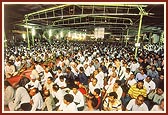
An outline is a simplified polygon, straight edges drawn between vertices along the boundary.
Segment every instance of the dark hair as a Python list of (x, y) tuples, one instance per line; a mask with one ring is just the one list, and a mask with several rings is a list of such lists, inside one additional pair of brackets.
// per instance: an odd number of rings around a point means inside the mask
[(62, 75), (58, 78), (60, 79), (64, 79), (66, 77)]
[(83, 69), (85, 68), (81, 67), (78, 69), (83, 72), (85, 70)]
[(110, 95), (108, 96), (114, 96), (114, 99), (117, 99), (118, 97), (117, 93), (116, 92), (112, 92), (108, 94)]
[(94, 109), (98, 104), (98, 100), (94, 97), (91, 99), (91, 104)]
[(100, 94), (100, 90), (101, 89), (98, 88), (94, 89), (94, 92), (97, 92), (95, 93), (99, 95)]
[(144, 81), (142, 80), (138, 80), (137, 83), (140, 82), (142, 82), (144, 85)]
[(98, 81), (97, 78), (93, 78), (92, 81), (95, 80), (96, 80), (96, 83)]
[(121, 85), (121, 81), (120, 80), (116, 80), (115, 83), (117, 83), (120, 87)]
[(48, 80), (49, 78), (52, 82), (53, 78), (52, 77), (48, 77)]
[(71, 87), (74, 88), (79, 89), (79, 86), (75, 84)]
[(66, 68), (70, 71), (71, 71), (71, 68), (69, 67)]
[(74, 96), (71, 94), (68, 94), (64, 95), (64, 98), (67, 102), (72, 103), (74, 99)]
[(30, 111), (32, 107), (33, 106), (29, 103), (25, 103), (21, 104), (20, 108), (25, 111)]
[(59, 90), (59, 86), (57, 84), (53, 84), (53, 89), (57, 91)]
[(22, 78), (21, 78), (18, 84), (20, 85), (18, 86), (24, 87), (26, 84), (30, 82), (30, 79), (26, 78), (28, 77), (24, 77)]
[(4, 85), (7, 86), (11, 86), (11, 85), (8, 81), (4, 81)]

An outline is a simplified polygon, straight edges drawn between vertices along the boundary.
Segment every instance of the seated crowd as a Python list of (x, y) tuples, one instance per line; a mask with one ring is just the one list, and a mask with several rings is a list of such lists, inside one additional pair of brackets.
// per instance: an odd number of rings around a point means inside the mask
[[(120, 44), (100, 43), (76, 43), (70, 42), (67, 44), (59, 42), (56, 42), (52, 44), (43, 43), (41, 46), (37, 45), (29, 49), (23, 46), (15, 47), (9, 47), (5, 49), (4, 72), (4, 107), (8, 107), (10, 111), (164, 111), (164, 50), (162, 46), (147, 45), (138, 49), (138, 54), (137, 58), (134, 58), (134, 46), (121, 46)], [(153, 50), (150, 48), (153, 47)]]

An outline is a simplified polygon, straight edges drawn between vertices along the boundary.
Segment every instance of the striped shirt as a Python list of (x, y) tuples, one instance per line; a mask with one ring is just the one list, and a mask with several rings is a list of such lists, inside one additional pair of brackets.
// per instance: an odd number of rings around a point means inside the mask
[(136, 99), (138, 96), (139, 95), (143, 95), (145, 98), (147, 95), (147, 91), (145, 87), (144, 87), (141, 89), (137, 88), (136, 84), (134, 85), (129, 89), (128, 93), (132, 98)]

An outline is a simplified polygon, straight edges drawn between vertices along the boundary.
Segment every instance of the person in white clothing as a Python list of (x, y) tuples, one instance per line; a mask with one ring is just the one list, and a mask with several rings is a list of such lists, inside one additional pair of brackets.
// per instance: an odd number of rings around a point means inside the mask
[(159, 105), (154, 105), (150, 111), (164, 111), (164, 99), (162, 99)]
[(89, 64), (90, 70), (91, 73), (89, 74), (93, 74), (94, 70), (95, 72), (94, 62), (92, 60)]
[(147, 90), (147, 94), (153, 90), (155, 90), (156, 86), (155, 82), (153, 81), (151, 76), (147, 76), (144, 80), (144, 86), (145, 86)]
[(44, 74), (44, 70), (43, 67), (38, 63), (40, 62), (35, 61), (35, 68), (37, 71), (40, 77)]
[(38, 88), (39, 91), (43, 90), (42, 89), (42, 87), (39, 81), (37, 80), (35, 75), (30, 75), (31, 79), (31, 81), (25, 85), (25, 88), (28, 89), (29, 92), (31, 88)]
[(49, 68), (45, 68), (44, 76), (45, 77), (41, 79), (43, 85), (46, 81), (47, 81), (48, 77), (52, 77), (53, 78), (52, 74), (49, 72)]
[(12, 61), (8, 61), (5, 66), (5, 77), (7, 78), (11, 78), (14, 74), (16, 70), (15, 71), (15, 66), (14, 66)]
[(118, 79), (117, 76), (116, 72), (113, 72), (108, 80), (107, 85), (104, 87), (106, 91), (111, 85), (112, 87), (117, 79)]
[(67, 87), (66, 79), (65, 76), (61, 75), (60, 77), (56, 78), (57, 79), (53, 82), (56, 83), (61, 89), (65, 89), (63, 88)]
[(15, 93), (15, 97), (13, 101), (10, 102), (8, 106), (9, 106), (10, 111), (15, 111), (19, 109), (21, 105), (21, 104), (25, 103), (29, 103), (30, 101), (30, 97), (27, 91), (24, 87), (26, 83), (27, 82), (25, 82), (27, 78), (23, 78), (19, 81), (19, 85), (13, 86), (16, 88), (17, 88)]
[(101, 67), (98, 67), (98, 73), (99, 71), (98, 75), (95, 76), (95, 78), (97, 78), (99, 86), (101, 87), (99, 88), (103, 88), (104, 86), (104, 78), (105, 76), (103, 72)]
[(135, 84), (136, 83), (138, 82), (134, 79), (135, 77), (134, 73), (133, 75), (132, 73), (128, 79), (127, 79), (125, 83), (127, 84), (128, 88), (129, 88)]
[(144, 102), (144, 96), (142, 95), (140, 95), (136, 98), (138, 99), (131, 99), (126, 107), (126, 111), (148, 111), (148, 107), (147, 106)]
[(74, 111), (72, 112), (77, 111), (78, 111), (77, 108), (76, 104), (73, 102), (74, 98), (73, 95), (69, 94), (67, 94), (64, 96), (64, 100), (61, 104), (58, 110), (59, 111)]
[(54, 84), (53, 87), (52, 95), (55, 101), (55, 103), (57, 107), (60, 106), (60, 105), (64, 98), (64, 96), (66, 93), (66, 92), (59, 88), (60, 87), (56, 84)]
[(48, 77), (48, 78), (43, 87), (43, 90), (49, 90), (51, 94), (52, 92), (53, 88), (52, 90), (53, 86), (54, 82), (53, 83), (53, 78), (52, 77)]
[(31, 75), (35, 76), (37, 80), (41, 80), (40, 79), (38, 72), (35, 67), (35, 65), (31, 65), (33, 66), (33, 71), (32, 69)]
[(29, 93), (30, 95), (31, 97), (32, 95), (32, 98), (30, 102), (30, 103), (32, 106), (31, 112), (32, 111), (41, 111), (43, 104), (43, 99), (40, 92), (39, 92), (37, 88), (32, 88), (34, 89), (31, 89)]
[(97, 80), (98, 79), (94, 78), (93, 77), (92, 82), (89, 83), (89, 93), (93, 94), (94, 93), (94, 89), (99, 88), (100, 90), (100, 86), (97, 84)]
[(4, 81), (4, 105), (8, 105), (10, 101), (11, 102), (13, 100), (15, 91), (14, 90), (14, 89), (8, 81)]
[(89, 76), (90, 78), (91, 72), (91, 70), (90, 65), (89, 67), (87, 63), (85, 64), (84, 65), (84, 72), (88, 78)]
[(73, 101), (77, 106), (78, 111), (82, 111), (84, 108), (84, 97), (80, 91), (77, 89), (79, 89), (78, 85), (74, 85), (72, 88), (72, 90), (68, 93), (71, 94), (74, 96), (74, 100)]
[(112, 85), (107, 89), (106, 94), (105, 94), (103, 99), (105, 99), (105, 98), (107, 95), (108, 94), (111, 92), (116, 92), (118, 96), (118, 98), (116, 99), (120, 100), (122, 95), (123, 91), (121, 87), (121, 81), (120, 80), (116, 80), (113, 86)]

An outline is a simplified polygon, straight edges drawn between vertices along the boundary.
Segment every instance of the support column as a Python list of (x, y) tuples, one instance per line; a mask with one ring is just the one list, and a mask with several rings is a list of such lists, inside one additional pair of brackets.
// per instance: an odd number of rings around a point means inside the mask
[(25, 16), (26, 24), (26, 31), (27, 29), (26, 33), (27, 37), (28, 49), (30, 49), (30, 45), (29, 34), (27, 20), (28, 22), (28, 18), (29, 17)]
[[(139, 25), (138, 34), (137, 42), (135, 43), (139, 43), (140, 36), (142, 23), (143, 13), (139, 12), (141, 13)], [(135, 53), (135, 59), (137, 56), (138, 46), (137, 48), (136, 46)]]
[(128, 37), (129, 29), (127, 29), (126, 41), (126, 45), (127, 47)]
[(5, 28), (4, 30), (4, 48), (7, 48), (7, 41), (6, 37)]

